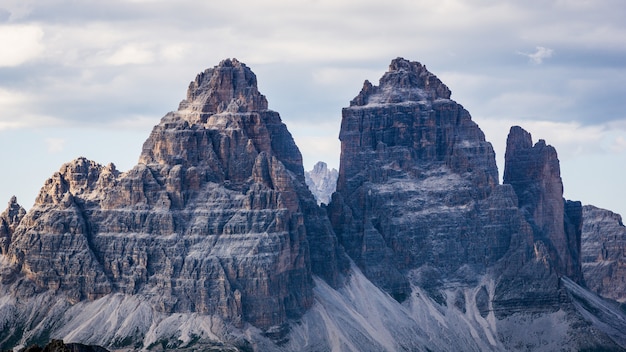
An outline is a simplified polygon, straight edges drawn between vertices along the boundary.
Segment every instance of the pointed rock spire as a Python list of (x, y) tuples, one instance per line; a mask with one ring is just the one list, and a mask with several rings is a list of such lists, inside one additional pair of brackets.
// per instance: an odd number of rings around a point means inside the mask
[(518, 126), (513, 126), (510, 130), (505, 157), (505, 168), (503, 182), (512, 185), (519, 200), (519, 207), (532, 227), (535, 241), (542, 241), (548, 250), (559, 275), (564, 275), (582, 283), (582, 275), (579, 255), (580, 251), (581, 224), (582, 210), (580, 202), (566, 202), (563, 198), (563, 185), (560, 173), (560, 166), (556, 150), (541, 139), (533, 146), (531, 134)]
[(6, 254), (16, 227), (17, 227), (26, 213), (25, 209), (20, 205), (19, 205), (15, 196), (12, 196), (8, 204), (7, 208), (0, 216), (0, 254)]

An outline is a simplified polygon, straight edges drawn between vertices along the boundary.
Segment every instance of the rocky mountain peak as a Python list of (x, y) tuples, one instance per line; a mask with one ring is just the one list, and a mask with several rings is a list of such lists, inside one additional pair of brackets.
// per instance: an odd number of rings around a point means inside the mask
[(14, 196), (12, 196), (8, 204), (7, 208), (0, 216), (4, 220), (6, 220), (8, 224), (13, 225), (17, 224), (26, 213), (25, 209), (17, 202), (17, 198)]
[(438, 99), (450, 99), (451, 93), (448, 87), (444, 84), (422, 64), (418, 62), (413, 62), (400, 57), (392, 60), (388, 70), (379, 81), (379, 86), (373, 86), (370, 82), (366, 80), (360, 93), (355, 99), (350, 102), (350, 106), (362, 106), (370, 104), (383, 104), (409, 102), (432, 101)]
[(325, 162), (320, 161), (315, 164), (313, 170), (305, 172), (305, 182), (317, 200), (319, 205), (322, 203), (329, 204), (332, 194), (335, 190), (338, 176), (338, 172), (335, 168), (329, 169)]
[(210, 68), (199, 74), (190, 84), (187, 93), (187, 98), (180, 105), (179, 110), (189, 110), (206, 113), (236, 112), (267, 111), (268, 105), (266, 98), (258, 91), (256, 75), (244, 64), (233, 58), (221, 61), (217, 66)]
[(26, 213), (25, 209), (20, 205), (19, 205), (15, 196), (12, 196), (8, 204), (7, 208), (4, 212), (0, 214), (0, 254), (6, 254), (9, 244), (10, 244), (12, 235), (15, 229), (19, 224)]

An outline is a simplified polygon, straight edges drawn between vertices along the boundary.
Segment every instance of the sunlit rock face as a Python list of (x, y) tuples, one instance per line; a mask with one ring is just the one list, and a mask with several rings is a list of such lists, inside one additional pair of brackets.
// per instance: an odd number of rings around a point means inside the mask
[[(111, 293), (143, 295), (162, 312), (195, 312), (218, 316), (239, 326), (248, 323), (265, 329), (300, 316), (312, 305), (313, 271), (333, 285), (338, 285), (337, 249), (329, 222), (305, 185), (301, 154), (278, 113), (268, 110), (266, 98), (258, 92), (254, 72), (236, 60), (227, 60), (195, 77), (178, 111), (167, 114), (153, 130), (143, 147), (138, 165), (123, 174), (112, 165), (104, 166), (83, 158), (67, 163), (45, 183), (32, 210), (23, 218), (7, 249), (13, 270), (11, 280), (25, 280), (21, 290), (23, 295), (49, 290), (63, 293), (73, 301), (92, 300)], [(14, 211), (9, 208), (5, 227), (10, 229)]]

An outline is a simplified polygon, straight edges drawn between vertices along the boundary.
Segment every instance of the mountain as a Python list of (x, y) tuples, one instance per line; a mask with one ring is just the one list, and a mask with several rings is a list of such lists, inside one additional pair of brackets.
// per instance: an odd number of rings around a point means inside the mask
[[(329, 221), (305, 185), (301, 154), (278, 114), (267, 109), (267, 100), (257, 90), (255, 76), (249, 68), (235, 60), (225, 60), (216, 67), (200, 73), (190, 85), (185, 99), (177, 111), (167, 114), (154, 129), (144, 144), (137, 167), (121, 174), (112, 164), (104, 166), (82, 157), (67, 163), (44, 184), (34, 206), (11, 232), (11, 241), (3, 261), (3, 296), (16, 301), (4, 303), (5, 309), (21, 311), (20, 302), (48, 294), (49, 302), (69, 310), (80, 303), (132, 298), (135, 309), (172, 316), (184, 313), (218, 317), (220, 321), (238, 327), (248, 324), (263, 329), (279, 326), (291, 318), (299, 318), (313, 303), (313, 272), (335, 286), (341, 271), (334, 257), (339, 253)], [(148, 338), (147, 326), (129, 327), (129, 331), (117, 331), (111, 336), (99, 336), (82, 327), (71, 331), (70, 338), (107, 346), (126, 346)], [(51, 333), (47, 315), (14, 317), (4, 314), (5, 325), (36, 327), (21, 338), (17, 331), (5, 330), (0, 335), (0, 343), (12, 340), (24, 341)], [(10, 205), (9, 220), (14, 218), (15, 206)], [(125, 314), (124, 319), (135, 318)]]
[(128, 350), (357, 351), (475, 351), (584, 349), (619, 350), (626, 349), (626, 316), (615, 305), (586, 289), (582, 259), (586, 255), (581, 242), (583, 211), (579, 202), (564, 201), (557, 152), (541, 140), (533, 145), (531, 135), (519, 127), (513, 127), (508, 137), (504, 184), (500, 184), (493, 149), (467, 111), (451, 99), (451, 91), (421, 64), (397, 57), (376, 86), (366, 81), (359, 95), (343, 110), (340, 135), (342, 151), (336, 191), (327, 206), (320, 207), (307, 185), (301, 155), (279, 113), (269, 110), (266, 98), (257, 89), (256, 75), (243, 63), (230, 58), (196, 76), (177, 111), (166, 114), (145, 141), (137, 165), (126, 173), (81, 157), (66, 164), (43, 185), (34, 207), (26, 213), (13, 198), (1, 216), (0, 239), (0, 349), (23, 347), (52, 339)]
[(327, 204), (330, 202), (331, 196), (336, 189), (336, 184), (338, 176), (338, 171), (334, 168), (329, 170), (327, 165), (325, 162), (319, 161), (314, 166), (313, 170), (309, 171), (305, 171), (305, 182), (317, 200), (319, 205), (322, 203)]

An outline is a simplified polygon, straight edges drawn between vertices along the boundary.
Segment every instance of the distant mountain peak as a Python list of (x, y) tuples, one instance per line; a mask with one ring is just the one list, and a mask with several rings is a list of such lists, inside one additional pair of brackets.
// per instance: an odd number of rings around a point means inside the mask
[(305, 182), (317, 200), (318, 204), (324, 203), (329, 205), (332, 195), (336, 188), (336, 184), (338, 176), (338, 172), (335, 168), (329, 169), (326, 163), (321, 160), (314, 165), (313, 170), (305, 172)]
[(410, 61), (399, 57), (391, 61), (389, 69), (381, 78), (378, 86), (373, 86), (370, 82), (366, 80), (362, 89), (358, 96), (350, 102), (350, 106), (363, 106), (373, 104), (385, 104), (426, 101), (432, 101), (438, 99), (450, 99), (451, 93), (450, 89), (436, 76), (427, 70), (427, 67), (416, 61)]

